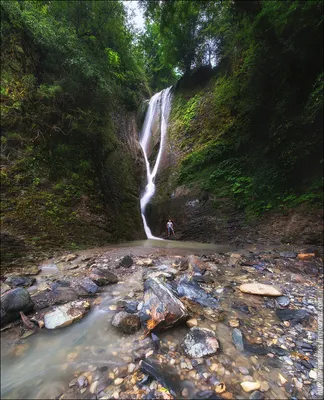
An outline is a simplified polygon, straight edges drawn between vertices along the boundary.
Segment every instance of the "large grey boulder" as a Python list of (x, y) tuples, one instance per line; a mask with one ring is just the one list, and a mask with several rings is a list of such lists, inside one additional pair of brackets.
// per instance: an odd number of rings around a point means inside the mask
[(25, 289), (20, 287), (18, 288), (12, 289), (4, 293), (1, 297), (1, 325), (9, 323), (20, 318), (19, 312), (21, 311), (26, 314), (30, 312), (34, 309), (34, 304), (31, 298), (29, 292)]
[(199, 358), (208, 355), (215, 354), (219, 348), (219, 344), (214, 332), (211, 330), (204, 328), (192, 327), (185, 337), (181, 345), (185, 353), (189, 356), (193, 358)]

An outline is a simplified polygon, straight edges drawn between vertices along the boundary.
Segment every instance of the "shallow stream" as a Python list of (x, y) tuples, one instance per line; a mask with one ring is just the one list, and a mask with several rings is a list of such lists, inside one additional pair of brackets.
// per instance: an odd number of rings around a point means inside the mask
[[(280, 382), (280, 373), (290, 384), (295, 378), (291, 358), (286, 357), (294, 348), (298, 336), (302, 334), (303, 340), (312, 344), (316, 335), (312, 332), (293, 329), (292, 333), (285, 333), (282, 324), (274, 314), (274, 299), (240, 293), (234, 288), (251, 276), (265, 283), (272, 284), (285, 276), (248, 267), (234, 266), (219, 262), (214, 265), (218, 280), (212, 283), (209, 289), (207, 284), (201, 284), (207, 291), (212, 290), (214, 296), (219, 299), (222, 312), (214, 310), (196, 316), (200, 327), (213, 329), (220, 343), (220, 353), (197, 361), (189, 358), (183, 353), (180, 345), (189, 328), (185, 325), (169, 329), (159, 335), (162, 352), (156, 353), (151, 337), (143, 338), (143, 330), (131, 335), (123, 335), (110, 324), (118, 301), (127, 298), (134, 300), (142, 300), (143, 280), (143, 271), (172, 268), (177, 255), (196, 254), (205, 255), (230, 249), (226, 246), (219, 246), (185, 242), (147, 240), (101, 249), (96, 249), (91, 252), (111, 252), (115, 255), (130, 253), (145, 256), (153, 249), (161, 250), (153, 267), (138, 267), (122, 281), (102, 288), (90, 311), (82, 320), (64, 328), (51, 331), (43, 329), (25, 339), (12, 339), (8, 333), (1, 338), (1, 399), (53, 399), (67, 391), (72, 380), (86, 373), (89, 384), (86, 392), (80, 398), (91, 398), (102, 391), (117, 397), (132, 387), (136, 390), (136, 384), (127, 378), (129, 365), (135, 364), (137, 370), (140, 358), (150, 357), (165, 365), (178, 377), (178, 392), (185, 394), (178, 397), (193, 398), (198, 390), (213, 390), (223, 384), (238, 399), (248, 398), (249, 394), (243, 393), (239, 383), (246, 381), (258, 381), (269, 399), (288, 398), (284, 383)], [(241, 352), (232, 344), (233, 327), (239, 327), (251, 345), (257, 345), (252, 351)], [(288, 351), (281, 357), (264, 353), (258, 355), (261, 344), (266, 346), (279, 345)], [(45, 274), (56, 274), (55, 268), (48, 267), (37, 277), (39, 282)], [(289, 294), (290, 289), (289, 279), (281, 283)], [(301, 292), (306, 285), (300, 285), (298, 301), (303, 296)], [(121, 386), (115, 383), (120, 378), (125, 381)]]

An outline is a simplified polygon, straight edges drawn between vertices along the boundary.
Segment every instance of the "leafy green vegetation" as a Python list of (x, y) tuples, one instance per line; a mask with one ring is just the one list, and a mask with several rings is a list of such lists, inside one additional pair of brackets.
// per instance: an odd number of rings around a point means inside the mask
[(138, 196), (140, 175), (133, 166), (132, 153), (124, 138), (127, 134), (126, 120), (129, 113), (135, 113), (139, 105), (149, 92), (145, 75), (122, 2), (118, 1), (111, 2), (89, 0), (85, 1), (1, 1), (1, 139), (2, 227), (15, 235), (19, 234), (32, 244), (43, 248), (49, 240), (52, 246), (89, 245), (131, 238), (137, 233), (141, 218), (139, 213)]
[[(192, 63), (190, 67), (198, 67), (194, 71), (182, 78), (176, 88), (171, 115), (170, 134), (182, 154), (177, 183), (189, 185), (199, 183), (202, 189), (218, 197), (229, 197), (235, 201), (238, 207), (245, 210), (249, 218), (268, 210), (293, 207), (299, 204), (320, 205), (323, 199), (322, 165), (323, 155), (323, 75), (322, 68), (323, 50), (321, 41), (323, 25), (322, 2), (277, 2), (259, 1), (255, 2), (205, 2), (200, 11), (203, 15), (208, 8), (215, 19), (206, 28), (218, 43), (215, 53), (219, 60), (216, 68), (199, 67), (204, 61)], [(163, 3), (160, 8), (160, 21), (167, 4)], [(199, 46), (194, 50), (199, 53)]]

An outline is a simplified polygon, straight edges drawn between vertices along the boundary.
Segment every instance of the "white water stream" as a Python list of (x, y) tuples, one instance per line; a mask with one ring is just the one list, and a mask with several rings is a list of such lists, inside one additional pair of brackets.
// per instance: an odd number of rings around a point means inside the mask
[[(147, 205), (155, 193), (155, 178), (157, 174), (165, 143), (165, 139), (167, 131), (171, 100), (171, 93), (170, 95), (171, 86), (154, 95), (150, 100), (144, 123), (140, 140), (140, 144), (143, 150), (146, 165), (147, 175), (147, 184), (144, 192), (140, 200), (141, 212), (145, 232), (148, 239), (164, 240), (153, 235), (147, 223), (145, 215), (145, 210)], [(159, 117), (161, 134), (159, 150), (153, 168), (151, 166), (148, 159), (148, 144), (152, 134), (152, 129), (156, 115)]]

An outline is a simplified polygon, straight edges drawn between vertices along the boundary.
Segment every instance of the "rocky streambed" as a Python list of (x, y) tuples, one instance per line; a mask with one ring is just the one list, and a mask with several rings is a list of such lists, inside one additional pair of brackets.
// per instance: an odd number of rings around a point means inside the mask
[(210, 249), (202, 251), (188, 248), (148, 248), (142, 247), (106, 249), (68, 254), (45, 261), (33, 269), (20, 269), (1, 278), (1, 397), (5, 399), (29, 398), (34, 399), (155, 399), (190, 398), (213, 399), (319, 399), (320, 389), (317, 384), (320, 379), (318, 347), (318, 321), (323, 281), (322, 259), (314, 249), (299, 249), (295, 252), (264, 249), (242, 250), (238, 253)]

